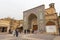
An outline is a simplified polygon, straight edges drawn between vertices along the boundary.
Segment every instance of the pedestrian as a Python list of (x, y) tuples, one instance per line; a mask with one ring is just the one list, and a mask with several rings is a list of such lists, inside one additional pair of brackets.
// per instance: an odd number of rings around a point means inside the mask
[(10, 28), (9, 30), (9, 34), (11, 34), (12, 33)]
[(18, 29), (15, 30), (16, 36), (17, 38), (18, 36)]
[(13, 30), (13, 36), (17, 35), (16, 34), (15, 30)]

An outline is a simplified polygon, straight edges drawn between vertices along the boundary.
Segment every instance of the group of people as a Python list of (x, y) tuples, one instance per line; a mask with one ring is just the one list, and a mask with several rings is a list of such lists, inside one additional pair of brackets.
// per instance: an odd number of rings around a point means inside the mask
[(12, 35), (18, 37), (18, 29), (16, 29), (12, 31), (10, 30), (9, 29), (9, 33), (14, 34)]
[[(14, 34), (12, 35), (18, 37), (19, 33), (18, 29), (16, 29), (12, 31), (10, 30), (12, 29), (9, 29), (9, 33), (12, 34)], [(28, 29), (29, 30), (24, 30), (25, 35), (27, 31), (27, 33), (38, 33), (31, 29), (30, 30)]]
[(24, 33), (34, 33), (34, 30), (30, 29), (26, 29), (28, 30), (24, 30)]

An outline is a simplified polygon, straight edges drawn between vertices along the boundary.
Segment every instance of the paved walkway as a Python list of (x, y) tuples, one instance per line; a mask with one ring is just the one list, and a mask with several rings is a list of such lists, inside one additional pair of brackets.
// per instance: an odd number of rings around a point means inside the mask
[(0, 33), (0, 40), (60, 40), (60, 36), (55, 36), (47, 34), (20, 34), (19, 37), (15, 37), (11, 34), (3, 33), (4, 34)]

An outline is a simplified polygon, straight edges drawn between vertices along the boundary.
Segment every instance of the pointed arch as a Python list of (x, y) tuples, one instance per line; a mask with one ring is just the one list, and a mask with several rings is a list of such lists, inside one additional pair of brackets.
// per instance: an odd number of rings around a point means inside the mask
[(52, 21), (49, 21), (45, 24), (48, 25), (54, 25), (56, 24)]
[[(37, 16), (36, 15), (32, 13), (32, 15), (31, 13), (28, 17), (28, 21), (29, 27), (28, 26), (29, 30), (31, 27), (33, 30), (37, 30), (38, 29), (37, 24)], [(36, 26), (35, 27), (35, 25), (36, 25)]]

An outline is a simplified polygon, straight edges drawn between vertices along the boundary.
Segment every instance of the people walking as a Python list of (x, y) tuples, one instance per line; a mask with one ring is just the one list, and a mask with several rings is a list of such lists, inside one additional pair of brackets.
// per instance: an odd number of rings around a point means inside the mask
[(16, 36), (17, 38), (18, 36), (18, 29), (15, 30)]

